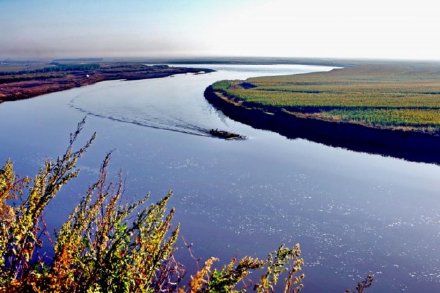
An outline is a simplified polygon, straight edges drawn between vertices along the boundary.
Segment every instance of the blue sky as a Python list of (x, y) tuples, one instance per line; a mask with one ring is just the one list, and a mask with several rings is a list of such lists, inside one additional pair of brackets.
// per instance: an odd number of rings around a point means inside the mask
[(437, 16), (436, 2), (425, 0), (413, 2), (373, 0), (364, 2), (343, 0), (326, 1), (320, 0), (297, 1), (293, 0), (273, 0), (269, 1), (255, 0), (128, 0), (0, 0), (0, 58), (15, 58), (102, 57), (168, 57), (191, 56), (252, 56), (390, 58), (440, 59), (440, 45), (438, 39), (440, 20)]

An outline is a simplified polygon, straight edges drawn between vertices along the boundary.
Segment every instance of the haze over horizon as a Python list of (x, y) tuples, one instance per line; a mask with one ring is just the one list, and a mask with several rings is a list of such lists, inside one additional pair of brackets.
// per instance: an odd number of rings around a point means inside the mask
[(437, 36), (440, 28), (435, 1), (421, 0), (416, 2), (386, 1), (373, 0), (368, 2), (342, 0), (330, 1), (314, 0), (305, 2), (282, 0), (265, 1), (261, 0), (211, 1), (196, 0), (188, 1), (164, 0), (160, 1), (136, 0), (125, 2), (114, 0), (78, 1), (56, 0), (26, 0), (20, 1), (0, 0), (0, 59), (13, 58), (26, 59), (39, 58), (112, 57), (187, 57), (244, 56), (350, 58), (440, 60), (440, 42)]

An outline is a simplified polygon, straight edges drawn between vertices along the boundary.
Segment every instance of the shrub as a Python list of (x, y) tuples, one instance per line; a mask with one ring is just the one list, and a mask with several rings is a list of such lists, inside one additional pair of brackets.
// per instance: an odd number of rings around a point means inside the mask
[[(93, 142), (95, 135), (79, 150), (73, 151), (73, 145), (84, 125), (84, 119), (71, 136), (67, 151), (55, 161), (46, 161), (43, 167), (33, 179), (26, 177), (21, 179), (14, 174), (12, 161), (8, 161), (0, 170), (0, 250), (3, 256), (0, 260), (0, 287), (1, 291), (16, 292), (30, 291), (37, 292), (148, 292), (159, 291), (202, 292), (231, 292), (243, 278), (249, 275), (251, 270), (260, 269), (267, 263), (269, 269), (254, 289), (260, 292), (273, 290), (273, 285), (277, 283), (279, 274), (284, 271), (289, 260), (294, 260), (293, 265), (286, 288), (292, 288), (292, 284), (299, 284), (302, 278), (292, 278), (295, 272), (300, 270), (301, 264), (299, 245), (290, 250), (283, 246), (265, 262), (257, 259), (246, 257), (239, 261), (235, 260), (221, 269), (210, 271), (215, 258), (207, 260), (204, 267), (192, 277), (188, 286), (180, 285), (184, 271), (172, 255), (180, 227), (170, 228), (175, 209), (167, 212), (166, 208), (171, 192), (158, 202), (146, 207), (148, 195), (133, 204), (119, 205), (119, 201), (122, 195), (122, 179), (117, 184), (107, 183), (107, 172), (110, 155), (105, 156), (97, 181), (89, 187), (85, 195), (56, 234), (54, 245), (54, 253), (51, 259), (41, 256), (39, 251), (47, 234), (43, 217), (46, 207), (64, 185), (80, 173), (75, 167), (78, 160)], [(134, 214), (134, 220), (129, 219)]]
[[(236, 292), (250, 290), (261, 292), (274, 292), (281, 276), (285, 276), (284, 283), (279, 285), (286, 292), (299, 292), (303, 287), (302, 282), (304, 275), (300, 273), (303, 261), (299, 244), (290, 249), (283, 245), (269, 255), (266, 261), (246, 256), (240, 260), (235, 259), (220, 269), (212, 269), (218, 258), (207, 259), (202, 268), (193, 275), (187, 285), (182, 285), (186, 269), (172, 255), (179, 231), (179, 226), (172, 228), (174, 209), (167, 211), (167, 204), (171, 196), (171, 192), (158, 202), (147, 206), (148, 195), (133, 204), (119, 205), (123, 189), (121, 177), (116, 184), (107, 182), (108, 167), (110, 155), (106, 156), (102, 164), (97, 181), (90, 186), (82, 199), (56, 234), (56, 240), (52, 243), (54, 252), (50, 258), (41, 254), (40, 249), (49, 236), (43, 218), (46, 207), (64, 185), (79, 174), (75, 164), (93, 142), (95, 135), (79, 150), (74, 151), (73, 146), (84, 125), (84, 120), (79, 123), (76, 131), (71, 135), (69, 145), (64, 155), (53, 161), (46, 161), (43, 167), (33, 179), (28, 177), (20, 178), (15, 175), (12, 162), (8, 160), (0, 170), (0, 251), (3, 255), (0, 259), (0, 292)], [(264, 270), (258, 282), (254, 285), (248, 277), (254, 270)], [(368, 279), (369, 283), (359, 285), (361, 289), (373, 282)]]

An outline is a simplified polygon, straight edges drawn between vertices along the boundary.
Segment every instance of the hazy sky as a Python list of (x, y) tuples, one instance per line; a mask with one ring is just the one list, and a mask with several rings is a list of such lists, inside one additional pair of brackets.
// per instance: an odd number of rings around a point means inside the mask
[(435, 1), (420, 0), (416, 1), (371, 0), (367, 1), (339, 0), (150, 0), (0, 0), (0, 58), (29, 58), (42, 57), (49, 58), (86, 56), (91, 57), (126, 57), (213, 56), (250, 56), (382, 58), (440, 59), (440, 10)]

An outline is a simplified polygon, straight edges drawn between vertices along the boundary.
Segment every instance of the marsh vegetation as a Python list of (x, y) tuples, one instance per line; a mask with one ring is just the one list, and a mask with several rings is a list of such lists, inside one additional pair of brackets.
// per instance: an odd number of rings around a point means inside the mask
[(368, 65), (364, 64), (325, 72), (283, 76), (250, 78), (245, 81), (236, 80), (232, 81), (221, 81), (213, 84), (213, 89), (230, 97), (237, 103), (244, 103), (248, 106), (272, 106), (286, 109), (289, 114), (300, 118), (315, 119), (333, 122), (342, 122), (359, 124), (370, 127), (422, 132), (437, 134), (440, 128), (440, 65), (416, 64), (381, 64)]

